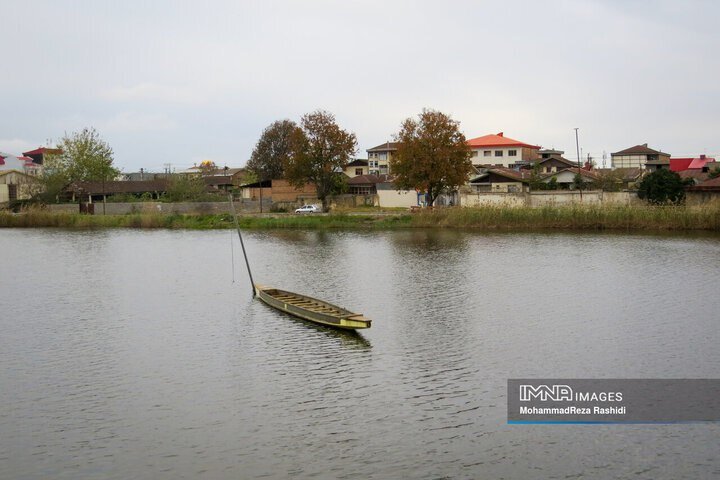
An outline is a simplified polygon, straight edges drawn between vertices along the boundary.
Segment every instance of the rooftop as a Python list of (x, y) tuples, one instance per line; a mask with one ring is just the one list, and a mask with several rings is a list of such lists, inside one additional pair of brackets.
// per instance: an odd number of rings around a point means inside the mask
[(400, 143), (398, 142), (387, 142), (367, 150), (365, 151), (370, 152), (394, 151), (399, 147)]
[(634, 146), (611, 154), (612, 155), (640, 155), (655, 154), (660, 155), (669, 156), (669, 154), (656, 150), (649, 148), (647, 143), (643, 144)]
[(504, 132), (500, 132), (497, 134), (491, 134), (471, 139), (466, 142), (471, 148), (496, 147), (513, 147), (511, 146), (531, 148), (539, 150), (542, 147), (529, 144), (504, 136)]

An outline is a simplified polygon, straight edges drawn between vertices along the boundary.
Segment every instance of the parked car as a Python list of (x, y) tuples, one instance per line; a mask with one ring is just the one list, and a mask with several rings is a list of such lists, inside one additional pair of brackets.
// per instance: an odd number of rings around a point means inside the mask
[(295, 213), (319, 213), (322, 211), (321, 210), (318, 206), (314, 205), (303, 205), (303, 206), (295, 210)]

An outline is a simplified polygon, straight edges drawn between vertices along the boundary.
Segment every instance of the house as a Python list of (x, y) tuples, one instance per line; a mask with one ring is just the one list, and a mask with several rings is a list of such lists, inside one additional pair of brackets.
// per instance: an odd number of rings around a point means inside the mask
[(369, 167), (368, 160), (356, 159), (345, 166), (344, 172), (348, 177), (352, 178), (357, 176), (368, 175), (369, 173)]
[(19, 200), (30, 199), (40, 186), (39, 180), (34, 176), (19, 170), (8, 170), (0, 170), (0, 205)]
[(670, 162), (669, 167), (671, 171), (678, 172), (689, 170), (707, 171), (709, 164), (715, 162), (715, 158), (711, 158), (701, 155), (697, 158), (692, 157), (688, 158), (670, 158)]
[(539, 173), (552, 173), (561, 171), (570, 168), (577, 167), (577, 164), (560, 156), (550, 156), (542, 159), (534, 163), (533, 167), (537, 166)]
[(691, 179), (694, 186), (701, 183), (708, 179), (709, 173), (706, 171), (694, 169), (681, 170), (683, 171), (676, 172), (682, 180), (686, 180)]
[(397, 150), (399, 145), (399, 142), (387, 142), (367, 150), (368, 156), (368, 173), (377, 175), (386, 174), (390, 174), (390, 160)]
[(470, 180), (469, 184), (473, 192), (519, 193), (529, 191), (529, 184), (532, 174), (528, 169), (518, 170), (505, 167), (492, 167), (484, 170), (481, 174)]
[(78, 199), (90, 203), (102, 201), (114, 195), (121, 194), (140, 196), (146, 194), (153, 198), (159, 199), (167, 191), (169, 182), (166, 178), (157, 180), (135, 181), (105, 181), (75, 182), (67, 187), (66, 192), (71, 198), (72, 202)]
[(637, 168), (646, 169), (652, 171), (662, 168), (669, 168), (670, 164), (670, 154), (649, 148), (647, 143), (641, 145), (637, 145), (611, 154), (611, 164), (613, 168)]
[(576, 176), (578, 172), (586, 184), (592, 184), (600, 178), (599, 174), (591, 170), (584, 169), (582, 168), (572, 167), (553, 173), (547, 174), (541, 179), (545, 183), (551, 183), (553, 178), (559, 189), (575, 189), (576, 187), (575, 182)]
[(566, 152), (554, 149), (540, 149), (539, 151), (538, 149), (538, 154), (539, 158), (544, 159), (555, 157), (562, 157), (562, 155)]
[(8, 171), (12, 170), (24, 173), (30, 175), (37, 175), (43, 166), (34, 162), (31, 157), (23, 156), (19, 157), (8, 153), (0, 152), (0, 171)]
[(362, 175), (350, 178), (347, 182), (349, 188), (348, 193), (355, 195), (373, 195), (377, 193), (377, 185), (380, 183), (391, 183), (392, 181), (388, 175), (379, 175), (369, 174), (367, 175)]
[(37, 149), (25, 152), (23, 152), (23, 156), (28, 157), (35, 163), (39, 165), (43, 165), (45, 160), (47, 156), (58, 155), (62, 153), (62, 150), (58, 148), (41, 147), (37, 148)]
[(305, 200), (313, 200), (317, 199), (317, 190), (315, 184), (307, 183), (301, 188), (293, 187), (287, 180), (281, 179), (275, 179), (271, 180), (265, 180), (248, 184), (241, 185), (241, 195), (243, 199), (250, 200), (270, 200), (273, 202), (281, 202), (296, 203), (294, 202), (306, 203)]
[(169, 178), (174, 174), (164, 173), (154, 173), (148, 172), (141, 168), (139, 172), (130, 172), (121, 174), (119, 180), (126, 181), (145, 181), (152, 180), (165, 179)]
[(227, 185), (235, 186), (239, 186), (243, 183), (243, 179), (245, 175), (245, 168), (230, 168), (226, 166), (223, 168), (218, 168), (213, 171), (209, 172), (204, 175), (207, 177), (228, 177), (230, 181)]
[(504, 136), (503, 132), (487, 135), (468, 140), (467, 143), (471, 150), (471, 158), (473, 165), (480, 166), (513, 167), (528, 164), (535, 161), (539, 158), (538, 152), (542, 147), (529, 144)]
[(207, 188), (212, 191), (223, 191), (227, 192), (233, 189), (234, 185), (233, 181), (233, 177), (229, 175), (225, 176), (217, 175), (211, 175), (207, 176), (203, 176), (202, 178)]
[(706, 180), (696, 185), (688, 187), (686, 190), (687, 200), (689, 204), (701, 204), (710, 201), (716, 201), (720, 199), (720, 177), (714, 177), (716, 178)]

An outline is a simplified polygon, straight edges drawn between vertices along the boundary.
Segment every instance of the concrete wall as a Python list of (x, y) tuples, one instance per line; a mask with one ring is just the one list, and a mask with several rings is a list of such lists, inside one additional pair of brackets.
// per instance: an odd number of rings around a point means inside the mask
[(702, 205), (711, 202), (720, 202), (720, 191), (710, 192), (712, 191), (691, 191), (686, 193), (686, 204), (690, 206)]
[(565, 205), (577, 203), (588, 204), (598, 204), (602, 202), (602, 191), (585, 191), (581, 193), (580, 191), (541, 191), (539, 192), (531, 192), (529, 196), (531, 207), (539, 207), (551, 205)]
[(460, 206), (473, 207), (488, 205), (526, 206), (539, 207), (551, 205), (567, 205), (575, 203), (590, 204), (628, 204), (641, 203), (635, 192), (616, 192), (582, 191), (582, 199), (579, 191), (538, 191), (529, 193), (512, 193), (478, 192), (473, 193), (465, 192), (460, 194)]
[[(231, 213), (229, 202), (190, 202), (172, 203), (150, 202), (113, 203), (107, 202), (104, 207), (105, 215), (121, 215), (133, 213), (192, 214), (214, 214)], [(260, 212), (260, 201), (240, 200), (235, 202), (235, 208), (237, 212), (253, 213)], [(54, 204), (46, 206), (51, 212), (79, 213), (79, 204)], [(96, 215), (103, 214), (103, 206), (102, 202), (95, 202), (94, 207)], [(263, 200), (263, 212), (270, 212), (272, 203), (268, 200)]]
[(481, 192), (476, 192), (474, 193), (460, 193), (460, 205), (466, 207), (476, 207), (494, 205), (503, 205), (517, 207), (529, 204), (528, 198), (529, 194), (525, 193)]
[(380, 207), (393, 208), (403, 207), (407, 208), (418, 205), (418, 197), (417, 192), (413, 191), (385, 190), (378, 189), (377, 194), (378, 200), (378, 204)]
[(79, 206), (76, 202), (75, 204), (48, 204), (45, 208), (51, 212), (56, 213), (79, 213)]
[(330, 200), (332, 208), (339, 207), (345, 207), (374, 206), (378, 206), (378, 199), (377, 195), (360, 195), (345, 194), (333, 196)]

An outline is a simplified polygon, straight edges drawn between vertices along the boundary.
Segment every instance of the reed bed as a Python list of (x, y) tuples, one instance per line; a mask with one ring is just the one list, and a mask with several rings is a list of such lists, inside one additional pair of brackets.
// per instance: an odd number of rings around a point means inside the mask
[[(401, 213), (394, 215), (349, 215), (344, 213), (327, 215), (298, 215), (288, 214), (271, 216), (243, 215), (239, 217), (240, 227), (250, 229), (350, 229), (449, 228), (495, 230), (531, 230), (552, 229), (575, 230), (680, 231), (720, 231), (720, 202), (699, 206), (589, 205), (549, 206), (534, 208), (502, 205), (473, 208), (449, 208), (429, 210), (411, 214)], [(206, 229), (235, 228), (233, 218), (230, 214), (210, 215), (187, 215), (152, 213), (137, 213), (125, 215), (87, 215), (64, 213), (52, 213), (36, 207), (18, 214), (0, 211), (0, 227), (52, 227), (78, 229), (103, 228), (137, 228)]]
[(502, 205), (473, 208), (442, 209), (420, 213), (413, 216), (412, 227), (453, 227), (457, 228), (529, 230), (540, 229), (593, 230), (649, 230), (666, 231), (670, 230), (687, 231), (693, 230), (720, 231), (720, 202), (701, 206), (660, 206), (638, 205), (588, 205), (546, 206), (537, 208), (506, 206)]

